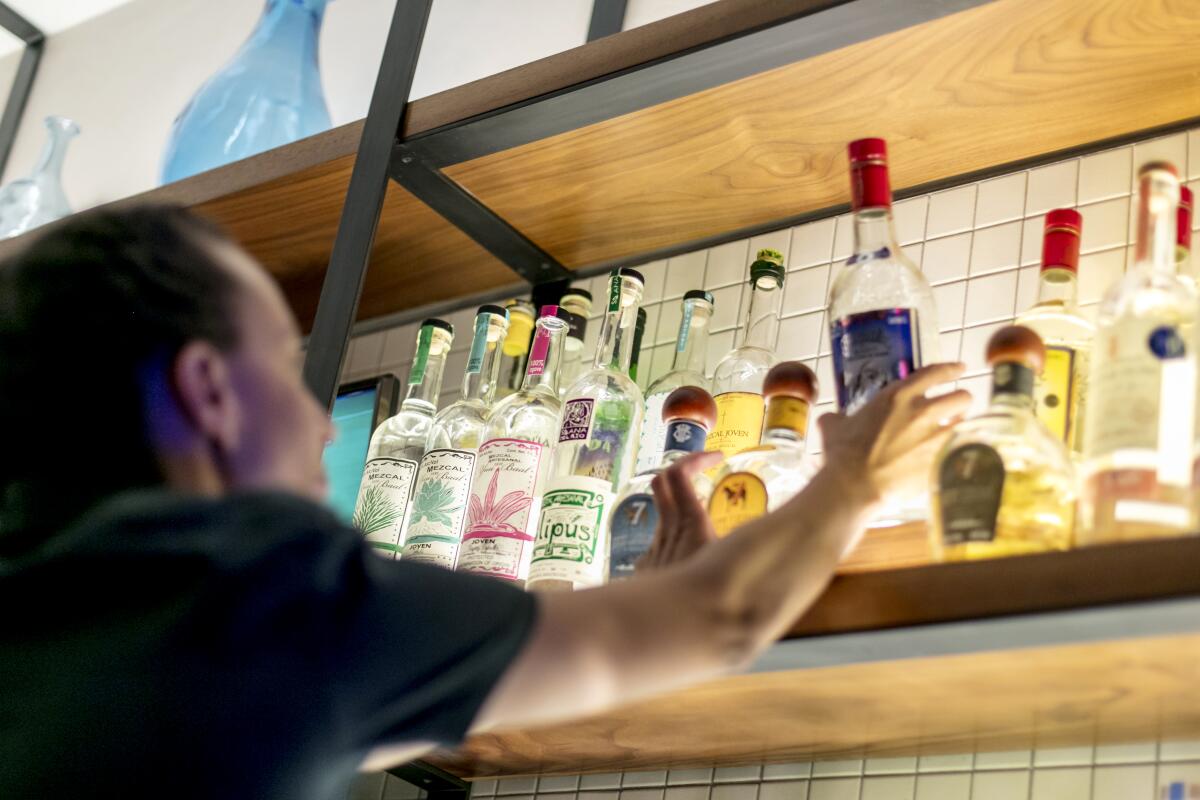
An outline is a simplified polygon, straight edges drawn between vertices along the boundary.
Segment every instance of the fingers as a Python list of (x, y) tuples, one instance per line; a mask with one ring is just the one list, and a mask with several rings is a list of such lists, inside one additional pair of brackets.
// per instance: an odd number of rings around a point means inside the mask
[(924, 395), (931, 389), (939, 385), (953, 381), (962, 375), (965, 370), (965, 364), (958, 362), (949, 362), (930, 365), (917, 370), (904, 380), (892, 385), (897, 387), (895, 391), (897, 396), (904, 399), (910, 399)]
[(682, 517), (704, 516), (705, 511), (694, 490), (693, 481), (694, 476), (705, 469), (716, 466), (724, 459), (720, 452), (703, 452), (690, 454), (675, 463), (659, 475), (665, 480), (673, 499), (677, 513)]

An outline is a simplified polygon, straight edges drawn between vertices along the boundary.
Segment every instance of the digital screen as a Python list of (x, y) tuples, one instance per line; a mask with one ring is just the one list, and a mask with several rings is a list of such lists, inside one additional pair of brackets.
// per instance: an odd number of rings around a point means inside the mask
[(336, 432), (335, 440), (325, 449), (323, 461), (330, 485), (329, 503), (337, 514), (348, 523), (351, 519), (366, 458), (369, 443), (373, 430), (372, 425), (377, 394), (377, 389), (373, 387), (339, 395), (334, 402), (332, 419)]

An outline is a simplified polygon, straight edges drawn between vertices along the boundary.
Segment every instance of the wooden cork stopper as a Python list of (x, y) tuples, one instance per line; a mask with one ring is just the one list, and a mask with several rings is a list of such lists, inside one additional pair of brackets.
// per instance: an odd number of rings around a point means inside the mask
[(667, 422), (679, 419), (685, 419), (701, 425), (707, 430), (712, 430), (716, 423), (717, 409), (711, 394), (702, 388), (688, 385), (680, 387), (672, 391), (665, 400), (662, 407), (662, 421)]
[(800, 361), (784, 361), (771, 368), (764, 380), (763, 393), (765, 400), (777, 395), (796, 397), (810, 403), (814, 402), (818, 393), (818, 380), (813, 370)]
[(1045, 360), (1045, 347), (1039, 336), (1032, 330), (1022, 326), (1012, 325), (999, 329), (988, 341), (986, 352), (987, 361), (989, 365), (1005, 362), (1022, 364), (1037, 374), (1041, 374)]

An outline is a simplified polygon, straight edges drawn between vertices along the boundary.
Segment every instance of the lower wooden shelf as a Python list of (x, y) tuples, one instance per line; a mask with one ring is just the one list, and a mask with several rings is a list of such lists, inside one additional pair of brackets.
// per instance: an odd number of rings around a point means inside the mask
[(979, 562), (842, 574), (804, 618), (747, 673), (565, 725), (476, 736), (457, 751), (440, 753), (430, 761), (465, 778), (731, 765), (761, 762), (931, 754), (1200, 736), (1200, 537)]

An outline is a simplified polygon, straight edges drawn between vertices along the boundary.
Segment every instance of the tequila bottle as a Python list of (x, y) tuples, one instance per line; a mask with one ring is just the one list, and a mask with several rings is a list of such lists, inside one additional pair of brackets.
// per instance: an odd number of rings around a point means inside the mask
[(1050, 431), (1035, 415), (1036, 376), (1046, 364), (1046, 351), (1038, 335), (1027, 327), (1009, 326), (996, 331), (987, 344), (987, 361), (993, 368), (992, 400), (986, 411), (957, 425), (935, 461), (932, 484), (931, 537), (934, 554), (939, 560), (958, 561), (1067, 549), (1070, 545), (1077, 488), (1071, 456), (1060, 436)]
[(629, 372), (629, 377), (636, 383), (638, 380), (638, 372), (641, 354), (642, 343), (647, 321), (647, 314), (644, 308), (639, 308), (636, 319)]
[(493, 401), (500, 363), (500, 348), (508, 327), (506, 309), (493, 305), (484, 305), (477, 310), (471, 347), (463, 380), (461, 399), (441, 411), (434, 417), (426, 441), (426, 449), (417, 469), (409, 515), (404, 534), (403, 559), (430, 563), (449, 569), (454, 567), (465, 521), (475, 461)]
[(560, 373), (559, 387), (560, 399), (564, 398), (567, 388), (585, 371), (585, 336), (592, 305), (592, 296), (589, 291), (572, 286), (564, 293), (559, 301), (559, 307), (570, 314), (567, 318), (569, 327), (564, 343), (564, 351)]
[(1089, 367), (1095, 326), (1077, 310), (1077, 278), (1082, 216), (1073, 209), (1056, 209), (1046, 215), (1037, 304), (1017, 317), (1016, 323), (1035, 331), (1045, 345), (1045, 366), (1035, 377), (1034, 405), (1038, 419), (1076, 454), (1081, 453), (1083, 444), (1082, 423), (1086, 406)]
[(509, 327), (501, 349), (500, 377), (495, 396), (501, 400), (522, 388), (526, 369), (526, 363), (534, 331), (535, 310), (531, 304), (523, 300), (511, 300), (504, 304), (509, 316)]
[(651, 382), (646, 392), (646, 406), (645, 421), (640, 431), (636, 472), (641, 473), (656, 467), (662, 459), (664, 437), (666, 430), (662, 415), (663, 404), (668, 395), (681, 386), (692, 386), (707, 389), (709, 384), (704, 371), (711, 317), (714, 309), (714, 298), (708, 291), (692, 290), (683, 295), (682, 314), (671, 371)]
[[(701, 387), (688, 385), (676, 388), (661, 403), (661, 420), (665, 438), (659, 465), (634, 476), (621, 492), (614, 504), (609, 526), (609, 540), (611, 544), (609, 580), (630, 577), (634, 572), (636, 563), (651, 545), (658, 519), (651, 483), (660, 472), (685, 455), (703, 450), (706, 437), (716, 420), (716, 406), (710, 394)], [(706, 501), (711, 487), (706, 476), (699, 474), (697, 491), (702, 503)]]
[(445, 362), (453, 341), (453, 326), (441, 319), (426, 319), (420, 327), (405, 398), (398, 413), (381, 423), (372, 435), (353, 517), (353, 523), (374, 547), (390, 558), (395, 558), (402, 548), (402, 532), (418, 462), (422, 456), (440, 392)]
[(709, 513), (717, 536), (725, 536), (741, 525), (779, 507), (804, 487), (815, 473), (815, 464), (805, 454), (805, 439), (810, 409), (817, 395), (817, 379), (812, 370), (800, 361), (785, 361), (774, 366), (767, 374), (762, 389), (766, 402), (766, 419), (761, 444), (728, 457), (719, 470), (709, 501)]
[(530, 571), (529, 588), (541, 590), (567, 590), (603, 584), (608, 574), (607, 516), (617, 489), (631, 478), (635, 462), (634, 449), (644, 410), (642, 392), (628, 374), (636, 317), (644, 286), (642, 275), (629, 267), (614, 270), (609, 281), (609, 297), (593, 367), (568, 388), (549, 479), (541, 504), (541, 513)]
[(509, 580), (523, 586), (528, 576), (540, 502), (549, 468), (551, 450), (556, 443), (561, 405), (558, 392), (558, 375), (567, 327), (566, 312), (554, 305), (543, 306), (538, 320), (521, 390), (499, 402), (490, 413), (478, 450), (462, 540), (455, 569)]
[(1175, 274), (1176, 221), (1181, 186), (1173, 166), (1157, 161), (1140, 169), (1135, 266), (1109, 289), (1099, 308), (1085, 435), (1080, 541), (1086, 544), (1182, 534), (1194, 529), (1192, 474), (1197, 358), (1194, 330), (1199, 307), (1195, 290)]
[(781, 253), (771, 249), (761, 249), (750, 267), (750, 299), (744, 326), (745, 333), (741, 344), (722, 358), (714, 371), (711, 387), (718, 410), (717, 423), (707, 438), (706, 450), (719, 450), (727, 457), (742, 450), (758, 445), (762, 433), (764, 406), (762, 392), (763, 380), (777, 359), (774, 349), (778, 332), (784, 282), (786, 274)]

